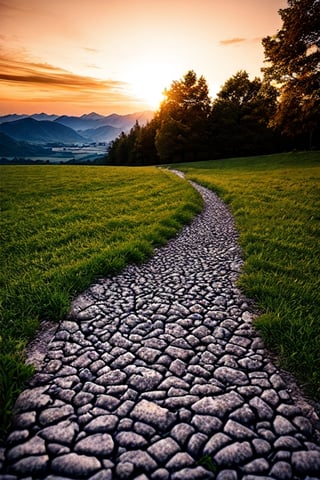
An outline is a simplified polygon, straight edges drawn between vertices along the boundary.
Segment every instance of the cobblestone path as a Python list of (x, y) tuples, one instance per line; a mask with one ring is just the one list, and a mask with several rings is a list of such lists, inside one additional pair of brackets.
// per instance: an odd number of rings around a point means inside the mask
[(164, 248), (158, 250), (149, 262), (141, 266), (129, 266), (120, 275), (100, 281), (75, 300), (69, 317), (61, 323), (48, 349), (43, 367), (34, 377), (29, 387), (19, 396), (14, 428), (7, 440), (1, 479), (76, 479), (105, 480), (114, 479), (159, 480), (320, 479), (320, 443), (305, 403), (293, 401), (285, 381), (264, 350), (261, 340), (252, 327), (253, 308), (235, 285), (242, 264), (233, 221), (228, 210), (215, 194), (196, 185), (204, 198), (206, 207), (200, 215)]

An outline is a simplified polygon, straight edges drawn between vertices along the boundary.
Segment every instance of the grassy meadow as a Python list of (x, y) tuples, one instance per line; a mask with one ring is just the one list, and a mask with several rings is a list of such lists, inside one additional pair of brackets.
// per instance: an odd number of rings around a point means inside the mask
[(141, 262), (152, 253), (153, 248), (164, 243), (171, 237), (202, 208), (202, 199), (192, 187), (172, 173), (152, 167), (131, 168), (76, 166), (0, 166), (1, 220), (0, 327), (0, 433), (6, 430), (10, 421), (13, 401), (22, 385), (32, 372), (32, 368), (24, 365), (24, 351), (26, 343), (38, 328), (40, 319), (59, 320), (67, 313), (72, 297), (86, 288), (96, 277), (120, 271), (127, 263)]
[(176, 167), (185, 172), (187, 177), (216, 191), (223, 200), (228, 203), (234, 216), (240, 236), (240, 243), (244, 253), (245, 263), (244, 271), (239, 283), (248, 296), (254, 299), (262, 314), (256, 321), (256, 325), (263, 335), (266, 345), (278, 354), (281, 366), (295, 374), (308, 393), (315, 398), (320, 399), (320, 152), (309, 152), (305, 153), (293, 153), (177, 165)]

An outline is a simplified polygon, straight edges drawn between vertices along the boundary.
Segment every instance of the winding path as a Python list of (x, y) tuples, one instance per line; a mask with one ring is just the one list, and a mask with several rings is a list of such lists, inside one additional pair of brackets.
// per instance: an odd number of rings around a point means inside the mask
[(215, 194), (204, 188), (194, 184), (205, 200), (205, 210), (165, 247), (157, 250), (151, 260), (142, 266), (129, 266), (120, 275), (100, 281), (75, 300), (69, 318), (62, 321), (48, 349), (42, 368), (33, 378), (28, 389), (21, 394), (16, 405), (15, 425), (7, 440), (1, 480), (31, 478), (52, 480), (85, 479), (96, 480), (125, 479), (148, 480), (207, 480), (302, 479), (311, 480), (320, 478), (320, 443), (313, 422), (314, 412), (306, 402), (293, 400), (283, 377), (271, 361), (251, 323), (254, 314), (252, 305), (235, 286), (242, 263), (236, 232), (231, 214)]

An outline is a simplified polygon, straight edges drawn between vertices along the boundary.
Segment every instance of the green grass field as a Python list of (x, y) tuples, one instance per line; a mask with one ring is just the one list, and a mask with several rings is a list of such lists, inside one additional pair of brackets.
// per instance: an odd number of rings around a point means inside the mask
[(38, 328), (40, 319), (60, 319), (67, 313), (72, 297), (86, 288), (96, 277), (119, 271), (128, 263), (140, 262), (152, 253), (153, 248), (162, 244), (171, 237), (202, 208), (202, 199), (186, 182), (169, 172), (151, 167), (139, 168), (68, 166), (1, 166), (0, 170), (1, 182), (1, 209), (0, 336), (0, 434), (8, 427), (14, 398), (33, 369), (24, 365), (24, 350), (26, 343)]
[(282, 367), (294, 373), (309, 394), (315, 398), (320, 399), (320, 152), (309, 152), (307, 153), (294, 153), (177, 165), (176, 167), (186, 172), (188, 178), (200, 183), (217, 192), (224, 201), (229, 204), (236, 221), (245, 260), (245, 266), (239, 284), (250, 297), (255, 299), (257, 305), (263, 313), (256, 322), (256, 326), (262, 333), (267, 345), (277, 353)]

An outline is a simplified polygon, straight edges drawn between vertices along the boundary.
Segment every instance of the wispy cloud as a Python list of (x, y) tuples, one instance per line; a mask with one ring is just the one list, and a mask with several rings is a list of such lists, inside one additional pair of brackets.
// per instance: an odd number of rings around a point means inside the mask
[(31, 84), (45, 84), (60, 87), (78, 88), (79, 87), (99, 89), (120, 89), (125, 88), (127, 83), (115, 80), (101, 80), (86, 76), (77, 75), (55, 66), (45, 63), (38, 63), (9, 58), (6, 54), (0, 53), (0, 80), (8, 82), (17, 82)]
[(69, 105), (73, 103), (105, 105), (113, 106), (129, 105), (137, 101), (130, 92), (130, 85), (126, 82), (114, 79), (100, 79), (89, 76), (75, 74), (66, 70), (46, 63), (36, 62), (28, 59), (24, 60), (20, 54), (0, 51), (0, 99), (5, 98), (7, 102), (11, 100), (13, 102), (19, 101), (24, 103), (29, 101), (36, 102), (64, 102)]
[(82, 47), (82, 49), (90, 53), (99, 53), (99, 50), (94, 48), (86, 47)]
[(234, 38), (222, 40), (220, 40), (219, 44), (222, 46), (227, 46), (242, 43), (246, 41), (247, 40), (246, 38), (242, 38), (238, 37), (239, 38)]

